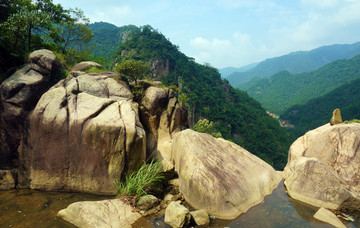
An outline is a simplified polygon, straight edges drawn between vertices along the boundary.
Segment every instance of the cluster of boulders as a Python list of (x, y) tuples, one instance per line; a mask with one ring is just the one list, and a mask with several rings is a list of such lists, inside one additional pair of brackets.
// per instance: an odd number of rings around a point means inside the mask
[[(66, 78), (60, 81), (55, 80), (61, 70), (61, 66), (53, 53), (47, 50), (40, 50), (31, 54), (27, 64), (2, 83), (0, 89), (0, 189), (23, 188), (116, 195), (117, 191), (114, 181), (135, 170), (148, 159), (162, 160), (165, 170), (175, 170), (179, 180), (172, 181), (178, 190), (179, 194), (168, 194), (161, 200), (153, 196), (145, 196), (137, 201), (137, 212), (118, 199), (96, 202), (78, 202), (59, 212), (59, 216), (80, 227), (100, 227), (106, 223), (118, 227), (128, 227), (139, 218), (165, 209), (165, 222), (174, 227), (183, 227), (189, 224), (204, 226), (210, 224), (209, 215), (223, 219), (234, 219), (260, 202), (278, 186), (283, 177), (288, 194), (293, 198), (320, 207), (339, 210), (360, 208), (360, 149), (360, 124), (341, 124), (340, 110), (335, 111), (331, 123), (309, 132), (294, 142), (289, 151), (288, 163), (282, 175), (265, 162), (234, 143), (188, 129), (186, 106), (178, 101), (173, 90), (165, 87), (159, 82), (140, 82), (142, 99), (135, 99), (131, 89), (139, 86), (129, 84), (112, 72), (86, 73), (86, 69), (102, 66), (91, 62), (84, 62), (74, 66)], [(316, 217), (320, 219), (328, 212), (321, 210)], [(191, 212), (184, 206), (184, 202), (197, 210)]]
[(333, 114), (330, 123), (308, 132), (293, 143), (289, 151), (288, 162), (284, 170), (285, 179), (284, 184), (290, 197), (314, 206), (319, 207), (336, 210), (356, 210), (360, 209), (360, 129), (360, 124), (354, 123), (342, 123), (340, 110), (336, 109)]

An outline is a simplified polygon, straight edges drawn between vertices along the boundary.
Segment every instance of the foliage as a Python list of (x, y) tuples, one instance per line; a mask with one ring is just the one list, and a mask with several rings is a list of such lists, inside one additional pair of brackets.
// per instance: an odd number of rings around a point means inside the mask
[(281, 72), (274, 75), (267, 79), (262, 79), (254, 85), (247, 91), (249, 95), (261, 102), (264, 107), (271, 112), (279, 114), (294, 105), (299, 104), (304, 104), (311, 99), (324, 95), (347, 82), (355, 79), (360, 78), (360, 54), (350, 59), (338, 60), (327, 65), (315, 71), (298, 74), (292, 74), (288, 72)]
[(135, 84), (135, 85), (131, 87), (132, 94), (134, 95), (134, 100), (137, 101), (141, 101), (141, 100), (145, 95), (145, 90), (143, 86), (144, 85)]
[(86, 41), (74, 42), (68, 45), (77, 50), (84, 50), (91, 49), (91, 53), (93, 54), (96, 59), (100, 57), (106, 59), (102, 64), (105, 68), (110, 69), (110, 63), (111, 57), (114, 52), (121, 42), (125, 40), (132, 31), (140, 30), (139, 28), (133, 25), (129, 25), (120, 27), (104, 22), (96, 22), (92, 24), (89, 24), (89, 28), (90, 28), (94, 35), (90, 40)]
[(354, 120), (344, 121), (345, 124), (355, 123), (359, 123), (360, 125), (360, 120), (358, 119), (352, 119)]
[(128, 60), (124, 60), (117, 64), (116, 63), (115, 70), (118, 72), (123, 75), (127, 78), (133, 80), (137, 85), (137, 80), (139, 79), (143, 79), (145, 76), (148, 70), (148, 65), (139, 60), (129, 59)]
[(91, 73), (101, 73), (105, 71), (105, 69), (97, 67), (92, 67), (88, 69), (84, 72)]
[(68, 50), (68, 44), (80, 40), (85, 41), (91, 38), (92, 34), (88, 26), (88, 20), (79, 9), (65, 9), (59, 4), (53, 4), (52, 0), (38, 0), (34, 1), (28, 0), (5, 0), (0, 5), (0, 12), (3, 13), (0, 17), (0, 77), (4, 79), (9, 75), (6, 75), (7, 70), (13, 67), (23, 64), (26, 59), (26, 55), (35, 50), (44, 48), (52, 50), (54, 52), (60, 52), (63, 54), (62, 59), (66, 62), (71, 62), (70, 58), (77, 59), (74, 55), (82, 55), (85, 53), (78, 53), (73, 49)]
[(333, 109), (340, 108), (343, 119), (349, 119), (360, 118), (360, 79), (358, 79), (345, 84), (322, 96), (311, 100), (303, 105), (296, 105), (291, 107), (284, 112), (280, 117), (281, 119), (288, 120), (292, 124), (296, 126), (292, 129), (289, 129), (289, 131), (293, 132), (296, 137), (298, 137), (302, 135), (308, 131), (329, 122), (332, 115)]
[(163, 182), (166, 181), (166, 177), (163, 171), (162, 167), (161, 162), (156, 162), (152, 161), (148, 164), (143, 164), (139, 170), (135, 171), (128, 176), (126, 176), (125, 181), (115, 181), (118, 191), (119, 195), (124, 195), (131, 196), (136, 195), (136, 199), (138, 199), (142, 196), (157, 190), (161, 187)]
[(153, 77), (161, 80), (167, 86), (174, 85), (178, 88), (178, 94), (181, 99), (187, 100), (187, 104), (191, 125), (195, 125), (199, 119), (207, 119), (212, 122), (216, 132), (220, 132), (223, 137), (231, 140), (268, 162), (277, 169), (282, 169), (286, 163), (287, 159), (288, 148), (293, 140), (293, 136), (280, 127), (278, 122), (267, 115), (265, 111), (258, 102), (248, 96), (245, 92), (232, 88), (229, 84), (227, 80), (222, 80), (218, 70), (212, 67), (199, 64), (179, 51), (177, 46), (174, 45), (160, 33), (149, 26), (145, 26), (129, 35), (128, 39), (121, 43), (112, 58), (111, 62), (116, 63), (130, 58), (151, 63), (168, 63), (170, 73), (166, 76), (160, 77), (155, 70)]
[(205, 133), (206, 133), (212, 136), (217, 138), (221, 138), (222, 137), (221, 133), (217, 131), (214, 127), (214, 123), (206, 119), (201, 119), (203, 120), (200, 120), (194, 125), (192, 129), (198, 132)]

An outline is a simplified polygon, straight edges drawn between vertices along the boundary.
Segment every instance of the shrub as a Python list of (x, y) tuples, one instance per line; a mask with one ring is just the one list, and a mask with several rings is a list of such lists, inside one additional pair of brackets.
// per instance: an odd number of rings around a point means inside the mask
[(162, 183), (167, 179), (164, 172), (162, 167), (161, 162), (155, 162), (153, 161), (148, 164), (143, 164), (139, 170), (135, 171), (125, 178), (124, 182), (119, 181), (115, 181), (118, 191), (119, 195), (131, 196), (135, 196), (137, 200), (142, 196), (154, 191), (156, 191), (162, 188)]
[(206, 119), (202, 119), (197, 122), (193, 128), (193, 130), (198, 131), (196, 132), (206, 133), (212, 136), (217, 138), (221, 138), (222, 137), (221, 133), (216, 130), (214, 126), (213, 122), (210, 121)]
[(354, 123), (360, 123), (360, 120), (356, 119), (352, 119), (354, 120), (344, 121), (345, 124)]

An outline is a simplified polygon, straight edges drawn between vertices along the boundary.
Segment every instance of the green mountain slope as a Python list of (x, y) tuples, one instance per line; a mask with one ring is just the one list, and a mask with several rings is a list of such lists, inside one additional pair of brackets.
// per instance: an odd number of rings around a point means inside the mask
[(278, 122), (268, 116), (259, 103), (250, 97), (245, 92), (232, 88), (226, 80), (222, 80), (218, 71), (214, 68), (210, 66), (200, 65), (180, 52), (176, 46), (174, 45), (160, 33), (148, 26), (143, 26), (141, 30), (133, 33), (127, 40), (120, 44), (113, 57), (112, 62), (113, 64), (127, 58), (132, 58), (144, 61), (150, 64), (153, 78), (161, 79), (166, 85), (176, 85), (189, 99), (187, 103), (192, 124), (196, 123), (201, 118), (207, 118), (215, 123), (215, 128), (222, 133), (223, 137), (232, 140), (271, 164), (278, 169), (282, 169), (286, 163), (288, 148), (293, 139), (286, 131), (279, 126)]
[(304, 105), (296, 105), (291, 107), (284, 112), (280, 117), (282, 119), (287, 120), (295, 126), (291, 131), (298, 137), (310, 130), (329, 122), (332, 115), (333, 109), (340, 108), (342, 115), (343, 120), (360, 119), (360, 79), (357, 79), (341, 86), (319, 98), (313, 99), (308, 102)]
[(298, 74), (292, 74), (286, 71), (278, 73), (266, 79), (261, 80), (247, 90), (248, 94), (260, 102), (265, 108), (271, 112), (279, 114), (294, 105), (299, 104), (304, 104), (311, 99), (321, 96), (325, 94), (347, 82), (360, 78), (360, 55), (351, 58), (353, 59), (338, 60), (323, 67), (315, 71)]
[(329, 46), (325, 46), (309, 51), (303, 51), (291, 53), (290, 54), (274, 58), (267, 59), (264, 61), (260, 62), (257, 66), (250, 70), (245, 72), (236, 72), (228, 76), (227, 78), (232, 85), (245, 90), (250, 87), (239, 85), (248, 81), (253, 78), (259, 78), (257, 79), (265, 78), (282, 71), (287, 71), (293, 74), (312, 71), (317, 69), (329, 63), (339, 59), (343, 59), (350, 58), (356, 55), (360, 54), (360, 42), (352, 44), (338, 44)]
[(91, 40), (86, 43), (78, 43), (73, 45), (73, 47), (82, 47), (79, 49), (83, 50), (87, 48), (92, 48), (91, 51), (95, 58), (102, 57), (106, 57), (108, 61), (118, 46), (128, 35), (130, 32), (140, 29), (134, 25), (130, 25), (119, 27), (112, 24), (104, 22), (96, 22), (89, 25), (94, 35)]

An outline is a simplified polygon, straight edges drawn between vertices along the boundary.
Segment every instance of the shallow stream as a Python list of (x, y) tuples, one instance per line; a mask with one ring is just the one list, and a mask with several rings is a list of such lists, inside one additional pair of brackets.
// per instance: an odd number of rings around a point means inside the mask
[[(105, 196), (97, 196), (88, 194), (70, 193), (48, 192), (29, 190), (14, 190), (10, 191), (0, 191), (0, 227), (58, 227), (62, 228), (74, 226), (56, 217), (57, 212), (74, 202), (88, 200), (100, 200), (110, 198)], [(299, 228), (304, 227), (333, 227), (319, 222), (312, 218), (318, 208), (313, 207), (299, 202), (289, 198), (284, 190), (283, 183), (280, 183), (270, 196), (267, 196), (262, 203), (252, 208), (247, 212), (236, 219), (231, 221), (215, 219), (211, 222), (211, 227), (237, 227), (256, 228), (260, 227), (279, 228), (295, 227)], [(149, 219), (143, 218), (134, 224), (134, 227), (166, 227), (163, 216)], [(345, 227), (360, 227), (360, 213), (349, 213), (356, 221), (347, 223)]]

